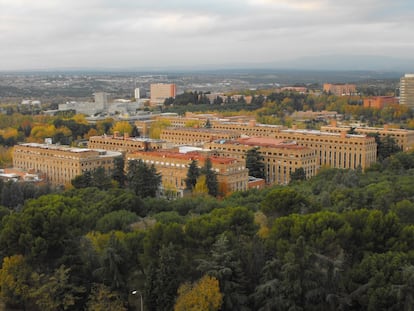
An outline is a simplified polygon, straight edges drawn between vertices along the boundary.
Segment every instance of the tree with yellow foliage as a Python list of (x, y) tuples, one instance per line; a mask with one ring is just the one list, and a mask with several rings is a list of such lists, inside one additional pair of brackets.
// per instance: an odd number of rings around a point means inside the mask
[(87, 304), (87, 310), (100, 311), (105, 311), (109, 310), (114, 311), (125, 311), (128, 309), (124, 305), (121, 296), (118, 292), (111, 291), (111, 289), (103, 284), (94, 284), (91, 291)]
[(197, 282), (193, 284), (185, 283), (180, 286), (178, 290), (178, 297), (176, 303), (174, 307), (174, 311), (215, 311), (220, 309), (222, 302), (223, 297), (220, 291), (219, 284), (218, 280), (216, 278), (206, 275)]
[(11, 148), (0, 146), (0, 168), (5, 168), (11, 166), (12, 166), (12, 148)]
[(28, 265), (22, 255), (16, 255), (12, 256), (3, 258), (2, 269), (0, 269), (0, 296), (2, 301), (8, 305), (13, 306), (24, 306), (28, 299), (30, 287), (31, 268)]
[(185, 127), (190, 128), (197, 128), (201, 127), (200, 121), (198, 120), (190, 120), (185, 123)]
[(171, 126), (171, 122), (167, 120), (159, 120), (152, 123), (150, 130), (149, 137), (155, 139), (159, 139), (162, 131), (163, 130), (169, 126)]
[(206, 181), (206, 175), (202, 175), (197, 178), (197, 181), (193, 191), (193, 194), (198, 195), (203, 195), (203, 194), (207, 195), (208, 193), (208, 189)]
[(89, 124), (87, 120), (86, 119), (85, 115), (81, 114), (75, 114), (72, 118), (76, 123), (88, 125)]
[(92, 127), (84, 137), (86, 139), (88, 139), (93, 136), (98, 136), (98, 131), (95, 129), (93, 128)]
[(97, 121), (96, 123), (96, 127), (99, 134), (100, 135), (104, 134), (108, 134), (114, 122), (115, 121), (111, 118), (106, 118), (105, 120)]
[(132, 127), (130, 123), (126, 121), (118, 121), (120, 122), (116, 122), (112, 128), (111, 132), (113, 133), (117, 132), (121, 135), (125, 134), (130, 134), (132, 130)]

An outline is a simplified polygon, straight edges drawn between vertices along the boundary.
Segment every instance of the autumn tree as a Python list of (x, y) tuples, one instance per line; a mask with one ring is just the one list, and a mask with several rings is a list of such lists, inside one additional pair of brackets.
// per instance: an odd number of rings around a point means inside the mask
[(35, 305), (37, 305), (40, 310), (49, 311), (62, 310), (66, 310), (71, 307), (73, 307), (80, 298), (82, 293), (84, 292), (84, 288), (75, 285), (70, 282), (70, 269), (63, 266), (61, 266), (55, 270), (52, 275), (39, 274), (35, 273), (32, 275), (34, 286), (30, 288), (30, 297)]
[(152, 123), (151, 126), (149, 134), (149, 137), (155, 139), (159, 139), (162, 131), (169, 126), (171, 126), (171, 122), (167, 120), (159, 120)]
[(132, 127), (130, 123), (126, 121), (118, 121), (120, 122), (116, 122), (112, 128), (111, 132), (113, 133), (118, 132), (120, 135), (127, 134), (129, 135), (132, 131)]
[(199, 280), (195, 284), (185, 283), (180, 286), (178, 290), (178, 297), (176, 303), (174, 307), (174, 311), (215, 311), (220, 309), (222, 302), (223, 298), (221, 292), (220, 294), (219, 282), (216, 278), (206, 275)]
[(86, 310), (91, 311), (109, 311), (107, 310), (116, 311), (126, 311), (127, 309), (125, 306), (120, 294), (117, 292), (111, 291), (108, 287), (103, 284), (94, 284), (92, 287), (91, 293), (88, 298), (87, 306)]
[(220, 291), (223, 295), (223, 304), (221, 310), (247, 310), (246, 304), (247, 302), (247, 298), (243, 291), (243, 273), (241, 269), (241, 263), (235, 252), (232, 248), (230, 242), (225, 234), (221, 234), (213, 245), (212, 248), (210, 258), (200, 261), (198, 268), (201, 272), (215, 278), (219, 281)]
[(114, 121), (112, 118), (108, 118), (106, 119), (101, 121), (97, 121), (96, 126), (98, 133), (102, 135), (103, 134), (108, 134), (110, 131), (112, 127)]
[(208, 190), (206, 182), (206, 176), (204, 175), (202, 175), (198, 178), (193, 190), (193, 193), (199, 195), (208, 194)]
[(18, 307), (16, 306), (24, 306), (29, 299), (30, 281), (31, 270), (26, 261), (22, 255), (16, 255), (12, 256), (3, 258), (2, 269), (0, 269), (0, 296), (3, 302), (7, 305)]

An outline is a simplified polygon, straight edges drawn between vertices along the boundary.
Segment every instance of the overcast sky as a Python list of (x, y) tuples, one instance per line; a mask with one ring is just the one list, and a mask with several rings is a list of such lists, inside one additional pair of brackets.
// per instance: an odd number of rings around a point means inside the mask
[(208, 0), (0, 0), (0, 70), (50, 69), (63, 68), (127, 68), (200, 67), (211, 65), (255, 64), (288, 62), (296, 58), (312, 55), (352, 54), (365, 55), (379, 55), (414, 59), (414, 0)]

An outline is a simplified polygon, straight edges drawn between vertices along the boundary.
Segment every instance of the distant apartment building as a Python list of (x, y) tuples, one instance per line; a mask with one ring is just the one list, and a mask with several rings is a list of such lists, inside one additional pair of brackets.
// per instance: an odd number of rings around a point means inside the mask
[(401, 105), (405, 105), (411, 108), (412, 109), (414, 109), (414, 74), (405, 74), (400, 80), (400, 103)]
[(160, 135), (160, 139), (179, 145), (202, 145), (203, 143), (219, 139), (233, 139), (241, 137), (238, 132), (230, 130), (221, 130), (205, 128), (171, 127), (170, 127), (163, 130)]
[(14, 146), (13, 153), (13, 167), (36, 173), (44, 174), (48, 182), (54, 186), (62, 186), (67, 184), (75, 177), (82, 174), (87, 171), (93, 171), (101, 166), (107, 171), (114, 169), (114, 159), (122, 155), (120, 152), (79, 148), (75, 148), (67, 146), (47, 144), (29, 143)]
[(384, 125), (384, 128), (373, 127), (369, 127), (361, 126), (353, 127), (350, 125), (338, 125), (336, 121), (332, 121), (330, 125), (320, 127), (322, 131), (333, 133), (340, 133), (344, 131), (348, 131), (352, 128), (356, 133), (365, 135), (372, 134), (378, 134), (382, 138), (389, 136), (393, 138), (400, 148), (404, 151), (409, 151), (414, 149), (414, 130), (408, 130), (404, 129), (392, 128), (388, 125)]
[(334, 95), (341, 96), (348, 95), (352, 95), (356, 94), (356, 85), (354, 84), (337, 84), (325, 83), (323, 86), (323, 91), (327, 93), (330, 93)]
[(140, 151), (157, 150), (162, 149), (164, 143), (166, 142), (162, 140), (150, 139), (148, 138), (130, 137), (126, 134), (120, 136), (118, 132), (115, 132), (114, 135), (110, 135), (94, 136), (90, 137), (88, 143), (88, 148), (95, 149), (101, 149), (105, 150), (122, 152), (124, 154), (131, 152)]
[(137, 101), (137, 99), (145, 98), (146, 94), (145, 89), (141, 88), (135, 88), (134, 91), (134, 97)]
[(136, 160), (141, 160), (148, 165), (154, 165), (155, 169), (162, 175), (162, 190), (163, 194), (172, 193), (179, 197), (184, 196), (186, 188), (185, 180), (187, 176), (189, 166), (192, 161), (196, 160), (200, 168), (203, 167), (207, 158), (211, 159), (212, 169), (216, 172), (219, 185), (219, 189), (222, 194), (225, 194), (236, 191), (243, 191), (248, 189), (248, 171), (245, 167), (245, 162), (234, 158), (211, 156), (197, 152), (180, 153), (176, 151), (161, 150), (159, 151), (146, 152), (142, 151), (127, 154), (127, 161)]
[(317, 151), (308, 147), (300, 146), (294, 142), (265, 137), (251, 137), (249, 138), (241, 138), (234, 140), (217, 140), (203, 145), (207, 149), (214, 150), (219, 156), (227, 156), (245, 160), (247, 151), (256, 147), (263, 157), (265, 168), (264, 173), (267, 184), (288, 184), (290, 181), (290, 176), (296, 169), (303, 168), (308, 179), (317, 173), (319, 166)]
[(363, 107), (368, 108), (382, 109), (388, 105), (397, 104), (398, 102), (397, 98), (393, 96), (370, 96), (372, 97), (365, 98), (363, 101)]
[(303, 94), (307, 93), (308, 91), (307, 87), (291, 86), (285, 86), (280, 89), (282, 92), (287, 91), (295, 92)]
[(167, 98), (175, 98), (176, 94), (176, 84), (168, 84), (158, 83), (156, 84), (151, 84), (150, 87), (150, 104), (153, 105), (162, 105)]

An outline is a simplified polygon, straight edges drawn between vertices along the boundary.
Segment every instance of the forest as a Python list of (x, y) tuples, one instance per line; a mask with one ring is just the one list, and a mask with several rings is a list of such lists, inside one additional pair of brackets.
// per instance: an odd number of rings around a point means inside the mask
[[(236, 193), (225, 197), (216, 198), (205, 191), (195, 191), (194, 195), (176, 200), (156, 198), (155, 189), (159, 178), (152, 169), (136, 165), (136, 170), (150, 179), (137, 178), (140, 173), (125, 175), (119, 170), (106, 175), (100, 170), (75, 178), (66, 189), (53, 189), (47, 185), (38, 186), (28, 183), (0, 182), (0, 311), (3, 305), (9, 310), (120, 310), (146, 310), (263, 310), (409, 310), (414, 304), (414, 153), (399, 153), (382, 144), (379, 162), (364, 171), (341, 170), (324, 168), (312, 179), (294, 178), (292, 184)], [(184, 94), (181, 103), (172, 103), (168, 109), (207, 111), (219, 110), (224, 113), (250, 114), (260, 122), (271, 124), (291, 124), (289, 114), (296, 110), (336, 110), (347, 119), (358, 119), (377, 126), (391, 121), (398, 127), (414, 128), (413, 113), (395, 105), (382, 110), (362, 108), (358, 98), (293, 93), (277, 94), (268, 93), (266, 102), (257, 95), (252, 105), (242, 101), (205, 104), (197, 94)], [(91, 126), (83, 116), (71, 113), (54, 116), (36, 115), (9, 108), (6, 114), (0, 114), (0, 168), (11, 166), (11, 147), (19, 142), (40, 142), (50, 136), (54, 143), (71, 144), (94, 135), (129, 132), (132, 137), (137, 130), (127, 122), (115, 122), (111, 117)], [(304, 124), (298, 126), (313, 127), (318, 124)], [(200, 102), (187, 103), (200, 98)]]
[(90, 184), (75, 183), (75, 188), (58, 191), (32, 188), (9, 190), (17, 185), (2, 182), (0, 191), (25, 198), (0, 208), (0, 261), (0, 299), (7, 307), (22, 310), (140, 310), (141, 300), (145, 310), (408, 310), (414, 305), (414, 153), (396, 153), (364, 171), (323, 168), (313, 179), (295, 181), (288, 185), (236, 193), (220, 199), (204, 194), (173, 200), (155, 198), (152, 193), (137, 192), (116, 182)]

